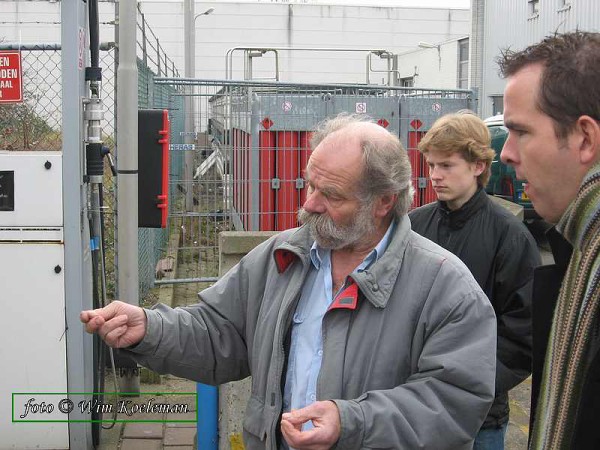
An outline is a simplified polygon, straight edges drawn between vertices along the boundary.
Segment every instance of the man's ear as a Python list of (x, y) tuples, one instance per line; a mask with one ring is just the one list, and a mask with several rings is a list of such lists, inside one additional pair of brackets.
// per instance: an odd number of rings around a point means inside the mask
[(579, 134), (579, 138), (577, 141), (580, 162), (585, 165), (592, 165), (600, 159), (600, 126), (596, 120), (587, 115), (583, 115), (578, 118), (575, 125), (575, 131)]
[(385, 194), (380, 196), (376, 203), (374, 210), (375, 217), (386, 217), (390, 211), (394, 208), (397, 198), (397, 194)]
[(486, 163), (483, 161), (479, 160), (474, 163), (475, 165), (475, 175), (478, 176), (482, 174), (485, 171), (486, 167)]

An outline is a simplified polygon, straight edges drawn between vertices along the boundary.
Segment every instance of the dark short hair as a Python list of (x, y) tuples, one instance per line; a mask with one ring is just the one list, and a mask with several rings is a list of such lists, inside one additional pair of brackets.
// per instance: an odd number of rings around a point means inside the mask
[(538, 109), (553, 119), (557, 137), (566, 138), (580, 116), (587, 115), (600, 122), (600, 84), (597, 77), (600, 72), (600, 33), (576, 31), (571, 33), (557, 34), (547, 37), (540, 42), (517, 52), (507, 49), (503, 50), (497, 60), (502, 77), (510, 77), (531, 64), (540, 64), (544, 67), (537, 99)]

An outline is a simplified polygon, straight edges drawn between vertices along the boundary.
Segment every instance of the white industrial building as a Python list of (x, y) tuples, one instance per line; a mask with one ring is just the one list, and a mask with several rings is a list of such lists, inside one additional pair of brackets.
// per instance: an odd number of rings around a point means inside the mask
[(416, 49), (397, 55), (397, 63), (401, 74), (400, 85), (424, 88), (431, 87), (449, 89), (462, 88), (466, 89), (471, 87), (469, 76), (469, 35), (464, 36), (440, 42), (433, 43), (425, 41), (418, 42)]
[[(432, 44), (452, 42), (468, 36), (471, 27), (469, 8), (406, 7), (328, 4), (314, 1), (260, 2), (203, 1), (194, 3), (195, 59), (195, 77), (207, 79), (233, 78), (278, 79), (283, 81), (300, 82), (397, 84), (414, 76), (414, 65), (395, 65), (393, 56), (416, 49), (420, 42)], [(0, 6), (0, 41), (28, 43), (60, 42), (60, 2), (36, 1), (1, 1)], [(139, 2), (139, 9), (167, 53), (183, 75), (185, 54), (184, 47), (184, 0), (144, 0)], [(458, 85), (447, 80), (456, 77), (455, 54), (451, 57), (453, 69), (446, 74), (445, 44), (439, 52), (444, 61), (439, 66), (423, 68), (418, 75), (430, 86), (454, 88)], [(101, 38), (104, 42), (114, 40), (111, 21), (116, 7), (114, 1), (100, 0)], [(226, 74), (226, 56), (229, 49), (240, 48), (259, 48), (266, 51), (233, 50), (229, 74)], [(251, 55), (252, 73), (249, 72), (247, 55)], [(275, 54), (279, 60), (277, 71)], [(210, 9), (210, 14), (202, 14)]]
[(505, 82), (498, 74), (498, 67), (495, 61), (502, 49), (510, 48), (516, 50), (522, 49), (529, 45), (539, 41), (544, 37), (555, 32), (565, 32), (577, 29), (587, 31), (600, 31), (600, 2), (596, 0), (509, 0), (497, 1), (473, 0), (472, 4), (471, 65), (471, 77), (472, 85), (479, 88), (480, 116), (487, 117), (503, 111), (503, 93)]
[[(238, 47), (255, 47), (269, 50), (260, 57), (252, 58), (252, 79), (276, 79), (275, 53), (279, 56), (279, 80), (305, 82), (388, 83), (388, 56), (415, 49), (420, 41), (432, 43), (454, 39), (468, 35), (470, 28), (470, 14), (468, 9), (349, 6), (306, 3), (195, 2), (195, 41), (196, 78), (218, 79), (226, 77), (226, 55), (228, 50)], [(182, 67), (184, 59), (184, 1), (146, 0), (141, 3), (141, 10), (173, 60)], [(244, 56), (246, 52), (242, 49), (233, 51), (229, 77), (233, 79), (250, 78)], [(367, 79), (367, 50), (382, 50), (388, 52), (381, 57), (371, 53), (371, 72)], [(399, 66), (396, 79), (413, 76), (412, 68)], [(215, 8), (210, 15), (201, 15), (210, 8)]]

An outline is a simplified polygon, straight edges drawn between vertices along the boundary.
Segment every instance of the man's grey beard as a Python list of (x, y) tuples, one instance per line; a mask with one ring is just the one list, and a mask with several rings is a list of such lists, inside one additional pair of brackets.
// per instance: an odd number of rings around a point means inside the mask
[(298, 211), (298, 220), (303, 224), (309, 227), (311, 235), (320, 247), (333, 250), (344, 249), (352, 249), (366, 237), (375, 232), (375, 224), (372, 216), (371, 205), (365, 203), (359, 209), (351, 224), (338, 226), (334, 222), (328, 214), (310, 213), (303, 208)]

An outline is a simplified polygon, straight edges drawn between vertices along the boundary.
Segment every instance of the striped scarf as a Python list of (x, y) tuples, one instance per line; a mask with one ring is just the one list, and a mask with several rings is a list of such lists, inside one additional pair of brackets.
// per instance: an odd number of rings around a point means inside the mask
[(573, 253), (559, 293), (548, 344), (536, 417), (532, 433), (531, 448), (537, 450), (569, 450), (572, 441), (584, 374), (589, 356), (591, 339), (597, 326), (600, 308), (600, 164), (596, 164), (586, 175), (576, 197), (564, 214), (557, 226), (558, 231), (573, 245)]

